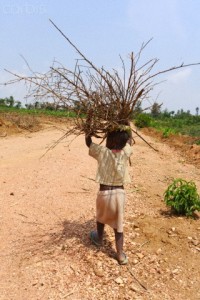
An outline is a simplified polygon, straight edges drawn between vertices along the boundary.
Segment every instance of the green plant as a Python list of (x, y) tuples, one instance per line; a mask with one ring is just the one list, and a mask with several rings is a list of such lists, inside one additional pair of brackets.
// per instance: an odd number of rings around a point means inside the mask
[(144, 114), (140, 114), (136, 117), (135, 122), (135, 126), (140, 128), (149, 127), (151, 123), (151, 117), (149, 115), (142, 113)]
[(176, 213), (181, 214), (188, 216), (192, 216), (193, 212), (196, 210), (200, 211), (200, 197), (197, 191), (196, 184), (192, 181), (187, 182), (186, 180), (180, 179), (175, 179), (171, 185), (170, 184), (164, 194), (164, 200), (167, 206), (171, 206), (171, 207)]
[(174, 130), (171, 128), (167, 128), (169, 127), (165, 128), (164, 127), (163, 133), (164, 134), (162, 134), (164, 138), (168, 138), (170, 135), (174, 133)]
[(194, 143), (197, 145), (200, 145), (200, 140), (198, 140)]

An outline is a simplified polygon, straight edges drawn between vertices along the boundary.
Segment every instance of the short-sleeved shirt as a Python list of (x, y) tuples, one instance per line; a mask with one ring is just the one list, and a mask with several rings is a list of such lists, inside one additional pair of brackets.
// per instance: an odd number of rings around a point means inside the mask
[(130, 182), (130, 177), (128, 171), (128, 166), (129, 158), (132, 154), (132, 150), (131, 146), (127, 143), (125, 147), (121, 150), (111, 150), (104, 146), (93, 143), (90, 146), (89, 151), (89, 155), (96, 159), (98, 163), (98, 167), (96, 175), (96, 182), (100, 183), (101, 184), (115, 186), (119, 186)]

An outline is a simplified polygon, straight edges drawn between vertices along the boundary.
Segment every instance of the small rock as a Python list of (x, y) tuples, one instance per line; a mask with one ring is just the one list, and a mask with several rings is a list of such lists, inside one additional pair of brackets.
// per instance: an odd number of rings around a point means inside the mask
[(97, 267), (100, 268), (102, 267), (102, 262), (100, 261), (97, 262)]
[(131, 290), (137, 293), (141, 291), (139, 287), (137, 286), (135, 285), (137, 284), (132, 284), (130, 287)]
[(188, 237), (187, 236), (188, 240), (192, 240), (193, 238), (189, 236)]
[(139, 226), (137, 223), (136, 223), (134, 223), (134, 227), (135, 229), (140, 227)]
[(164, 257), (164, 261), (167, 262), (168, 260), (167, 256), (165, 259)]
[(145, 258), (144, 257), (144, 255), (142, 253), (138, 253), (136, 254), (139, 259)]
[(61, 250), (64, 251), (66, 248), (64, 244), (61, 246)]
[(174, 232), (177, 230), (175, 229), (177, 228), (173, 227), (170, 229)]
[(94, 268), (94, 271), (95, 275), (99, 277), (103, 277), (104, 275), (104, 274), (103, 270), (98, 268)]
[(14, 196), (14, 193), (12, 192), (11, 191), (10, 195)]
[(161, 274), (161, 269), (157, 268), (156, 269), (157, 273), (160, 274)]
[(168, 239), (163, 237), (162, 239), (161, 237), (161, 241), (164, 243), (168, 243)]
[(151, 268), (149, 271), (150, 274), (156, 274), (156, 269), (155, 268)]
[(134, 259), (133, 262), (134, 266), (135, 265), (139, 262), (137, 259)]
[(192, 240), (192, 243), (196, 246), (198, 246), (199, 242), (198, 240)]
[(172, 269), (172, 274), (177, 274), (179, 271), (179, 269), (174, 269), (173, 271)]
[(156, 254), (160, 254), (162, 251), (162, 249), (160, 247), (156, 252)]
[(123, 284), (124, 283), (122, 278), (120, 277), (119, 277), (115, 279), (115, 282), (118, 284)]
[(157, 259), (156, 255), (153, 255), (150, 259), (150, 263), (154, 263), (156, 260)]

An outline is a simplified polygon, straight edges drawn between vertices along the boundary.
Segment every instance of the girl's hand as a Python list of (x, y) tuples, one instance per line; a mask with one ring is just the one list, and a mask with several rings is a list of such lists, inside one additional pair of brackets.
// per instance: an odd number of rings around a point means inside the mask
[(90, 133), (89, 135), (85, 135), (85, 142), (87, 146), (87, 147), (91, 147), (90, 146), (92, 142), (92, 139)]

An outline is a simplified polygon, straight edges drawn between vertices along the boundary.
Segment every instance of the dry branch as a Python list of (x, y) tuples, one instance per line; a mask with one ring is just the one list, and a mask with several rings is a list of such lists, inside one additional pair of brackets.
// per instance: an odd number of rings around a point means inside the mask
[[(153, 82), (154, 78), (164, 73), (191, 66), (199, 65), (200, 63), (184, 64), (153, 73), (153, 70), (159, 59), (152, 59), (139, 66), (140, 60), (143, 51), (151, 41), (150, 39), (147, 43), (143, 43), (139, 51), (136, 55), (132, 52), (129, 58), (130, 66), (128, 72), (124, 60), (120, 57), (123, 72), (122, 76), (117, 70), (108, 71), (103, 67), (99, 68), (85, 56), (57, 26), (51, 19), (50, 21), (53, 25), (80, 56), (75, 65), (74, 70), (70, 70), (60, 63), (55, 61), (47, 73), (42, 74), (33, 72), (26, 60), (24, 59), (32, 75), (26, 77), (7, 71), (15, 78), (5, 84), (11, 84), (22, 81), (27, 85), (28, 89), (27, 97), (33, 97), (37, 100), (41, 100), (44, 102), (45, 98), (57, 104), (63, 104), (65, 108), (76, 113), (73, 128), (68, 131), (61, 139), (73, 134), (77, 136), (84, 133), (92, 135), (104, 139), (109, 131), (116, 130), (121, 125), (127, 125), (131, 121), (135, 107), (145, 99), (150, 98), (150, 93), (159, 82)], [(134, 132), (147, 143), (135, 130)]]

